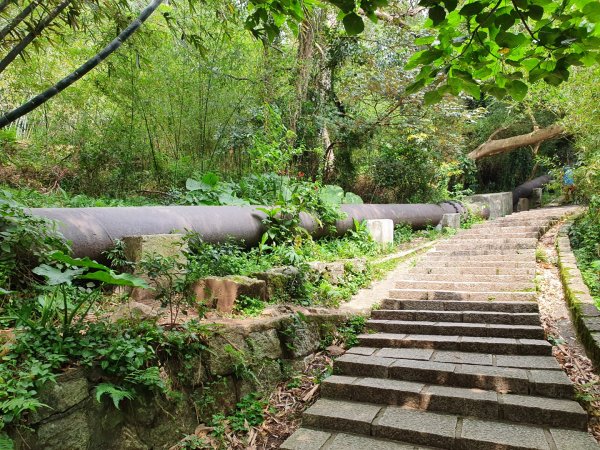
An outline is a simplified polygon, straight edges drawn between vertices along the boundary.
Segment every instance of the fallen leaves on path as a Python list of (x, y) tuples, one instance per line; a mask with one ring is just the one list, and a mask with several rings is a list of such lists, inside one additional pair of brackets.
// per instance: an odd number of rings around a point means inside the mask
[(253, 445), (246, 447), (239, 447), (239, 449), (258, 450), (277, 449), (299, 426), (302, 412), (317, 400), (321, 379), (330, 374), (333, 366), (333, 360), (325, 353), (321, 352), (310, 358), (306, 363), (302, 374), (287, 382), (280, 383), (269, 399), (268, 413), (265, 422), (259, 427), (255, 429), (257, 437)]
[(600, 378), (591, 361), (586, 355), (584, 349), (577, 339), (575, 330), (572, 324), (557, 266), (558, 255), (554, 246), (556, 236), (561, 224), (557, 224), (541, 238), (539, 248), (545, 252), (548, 261), (538, 262), (537, 275), (539, 290), (539, 305), (542, 324), (548, 336), (554, 341), (553, 354), (567, 375), (575, 385), (577, 399), (587, 411), (589, 415), (588, 429), (600, 443)]

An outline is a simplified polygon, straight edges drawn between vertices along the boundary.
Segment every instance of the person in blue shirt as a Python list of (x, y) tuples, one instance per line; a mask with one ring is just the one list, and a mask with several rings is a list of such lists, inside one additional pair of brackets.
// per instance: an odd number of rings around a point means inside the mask
[(574, 175), (572, 167), (566, 166), (564, 170), (563, 178), (563, 182), (564, 200), (568, 202), (572, 201), (573, 193), (575, 189)]

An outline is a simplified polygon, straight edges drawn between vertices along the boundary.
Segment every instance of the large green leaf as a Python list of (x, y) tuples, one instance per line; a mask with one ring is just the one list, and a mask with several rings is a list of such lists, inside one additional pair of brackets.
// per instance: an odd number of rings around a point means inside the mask
[(98, 271), (86, 273), (87, 274), (76, 277), (82, 279), (98, 281), (111, 285), (136, 287), (145, 288), (149, 288), (149, 286), (145, 280), (128, 273), (117, 274), (113, 270), (109, 271)]
[(364, 203), (361, 197), (351, 192), (346, 192), (343, 199), (342, 203), (347, 204), (362, 204)]
[(192, 191), (203, 190), (201, 191), (211, 190), (211, 186), (201, 181), (196, 180), (189, 177), (186, 181), (186, 188), (188, 191)]
[(476, 15), (482, 11), (485, 7), (484, 3), (479, 1), (475, 1), (475, 2), (468, 3), (460, 9), (459, 13), (463, 16), (472, 16)]
[(425, 105), (429, 105), (437, 103), (442, 99), (442, 95), (440, 91), (436, 90), (431, 90), (433, 91), (429, 91), (424, 94), (424, 103)]
[(429, 17), (433, 23), (435, 25), (436, 25), (442, 22), (446, 17), (446, 12), (444, 8), (438, 5), (434, 6), (429, 9)]
[(352, 11), (351, 13), (345, 15), (342, 21), (347, 34), (352, 35), (357, 35), (363, 32), (364, 28), (364, 23), (362, 18)]
[(63, 262), (69, 265), (79, 267), (92, 268), (104, 270), (108, 270), (110, 269), (106, 266), (96, 262), (87, 257), (81, 258), (72, 258), (71, 256), (67, 255), (60, 251), (55, 251), (50, 254), (49, 257), (52, 261)]
[(216, 186), (219, 182), (220, 180), (217, 174), (216, 174), (212, 172), (206, 172), (202, 177), (201, 181), (207, 185), (212, 187)]
[(86, 270), (84, 268), (74, 269), (68, 269), (64, 270), (64, 271), (46, 264), (42, 264), (31, 271), (38, 275), (45, 277), (47, 281), (47, 284), (51, 286), (63, 284), (72, 284), (72, 281), (84, 272)]
[(353, 10), (355, 6), (355, 2), (352, 0), (330, 0), (330, 4), (331, 3), (340, 9), (342, 12), (347, 13), (351, 12)]
[(344, 196), (344, 192), (342, 188), (338, 186), (334, 185), (324, 185), (319, 192), (319, 195), (322, 201), (329, 204), (337, 205), (341, 204)]
[(507, 83), (506, 88), (509, 94), (514, 100), (518, 101), (522, 101), (525, 97), (528, 91), (528, 86), (523, 82), (518, 80), (514, 80), (509, 83)]
[(220, 193), (218, 196), (219, 203), (222, 205), (229, 205), (240, 206), (249, 205), (249, 202), (243, 199), (238, 198), (229, 193), (225, 192), (224, 193)]
[(596, 22), (600, 21), (600, 2), (596, 1), (595, 1), (588, 3), (584, 6), (583, 11), (583, 12), (591, 22)]

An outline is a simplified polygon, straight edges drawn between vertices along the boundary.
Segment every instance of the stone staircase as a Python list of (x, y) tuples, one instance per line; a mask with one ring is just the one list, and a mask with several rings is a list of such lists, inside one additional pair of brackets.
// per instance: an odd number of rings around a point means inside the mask
[(540, 323), (534, 281), (536, 240), (554, 221), (573, 211), (568, 208), (549, 208), (525, 212), (477, 225), (438, 245), (413, 268), (399, 278), (396, 286), (368, 322), (370, 333), (359, 336), (360, 344), (336, 360), (333, 375), (322, 382), (320, 399), (304, 413), (301, 427), (280, 448), (290, 450), (380, 450), (430, 448), (451, 449), (529, 449), (572, 450), (600, 448), (587, 431), (587, 414), (575, 400), (573, 386), (552, 355), (552, 346), (546, 339)]

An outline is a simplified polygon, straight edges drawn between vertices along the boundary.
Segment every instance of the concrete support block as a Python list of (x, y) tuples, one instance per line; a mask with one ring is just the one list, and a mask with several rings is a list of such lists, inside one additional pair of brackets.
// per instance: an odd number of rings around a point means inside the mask
[(220, 312), (231, 313), (235, 305), (236, 300), (241, 296), (246, 296), (262, 300), (266, 300), (267, 296), (267, 290), (266, 281), (242, 276), (233, 275), (225, 277), (208, 277), (197, 282), (192, 287), (197, 301), (208, 307), (213, 308)]
[(532, 190), (532, 194), (529, 198), (529, 204), (531, 209), (541, 207), (543, 189), (541, 188), (536, 188)]
[(472, 203), (486, 205), (490, 211), (489, 219), (491, 220), (511, 214), (513, 212), (512, 201), (512, 192), (503, 192), (501, 193), (478, 194), (468, 197), (467, 200)]
[(449, 228), (460, 229), (460, 213), (450, 213), (448, 214), (444, 214), (440, 222), (436, 227), (436, 229), (440, 230), (444, 228)]
[(503, 216), (505, 216), (509, 215), (513, 213), (513, 201), (512, 192), (503, 192), (496, 194), (501, 197), (502, 205)]
[(376, 219), (372, 220), (367, 220), (366, 223), (367, 228), (373, 240), (378, 243), (382, 245), (389, 245), (393, 244), (394, 232), (394, 222), (390, 219)]
[[(145, 258), (155, 255), (159, 255), (163, 257), (174, 257), (177, 262), (185, 264), (186, 258), (183, 251), (187, 249), (183, 234), (158, 234), (156, 235), (149, 235), (129, 236), (122, 238), (125, 245), (125, 254), (126, 258), (137, 266)], [(155, 291), (141, 288), (133, 288), (130, 293), (133, 300), (138, 301), (151, 300), (155, 298)], [(145, 279), (152, 287), (152, 282), (136, 269), (136, 275)]]
[(139, 263), (143, 258), (155, 254), (167, 257), (176, 257), (178, 261), (185, 262), (185, 257), (182, 251), (185, 246), (182, 234), (158, 234), (156, 235), (129, 236), (122, 239), (125, 244), (125, 254), (127, 259), (135, 263)]
[(520, 198), (517, 205), (517, 212), (521, 212), (528, 211), (529, 209), (529, 199), (527, 198)]

